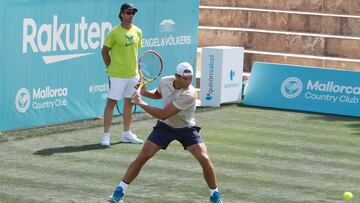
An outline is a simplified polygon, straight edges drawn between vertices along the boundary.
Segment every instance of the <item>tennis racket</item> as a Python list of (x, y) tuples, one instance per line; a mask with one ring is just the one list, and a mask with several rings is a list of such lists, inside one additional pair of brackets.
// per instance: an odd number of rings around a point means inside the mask
[[(123, 116), (123, 114), (120, 108), (119, 109), (118, 101), (116, 104), (116, 108), (120, 116)], [(132, 106), (132, 112), (133, 114), (136, 113), (137, 107), (134, 103)]]
[[(163, 61), (160, 55), (160, 54), (153, 50), (146, 50), (148, 51), (143, 52), (140, 57), (138, 63), (138, 70), (140, 78), (139, 83), (137, 90), (139, 93), (143, 86), (148, 84), (154, 81), (159, 78), (162, 72), (163, 68)], [(123, 114), (122, 113), (120, 109), (116, 103), (117, 112), (118, 111), (121, 116)], [(137, 109), (136, 105), (134, 103), (133, 105), (133, 113), (135, 113)]]
[(160, 54), (153, 50), (148, 50), (144, 52), (143, 52), (139, 59), (138, 68), (139, 73), (140, 77), (138, 92), (140, 91), (143, 86), (148, 84), (154, 81), (159, 78), (162, 72), (163, 68), (163, 61), (160, 55)]

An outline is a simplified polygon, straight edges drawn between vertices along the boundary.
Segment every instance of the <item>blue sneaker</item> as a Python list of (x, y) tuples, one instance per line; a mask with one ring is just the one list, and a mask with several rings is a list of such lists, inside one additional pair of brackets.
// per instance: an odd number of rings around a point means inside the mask
[(118, 186), (110, 197), (109, 202), (113, 203), (117, 203), (121, 200), (124, 195), (123, 188), (119, 186)]
[(214, 192), (212, 197), (211, 195), (210, 198), (210, 202), (213, 203), (222, 203), (221, 196), (220, 192)]

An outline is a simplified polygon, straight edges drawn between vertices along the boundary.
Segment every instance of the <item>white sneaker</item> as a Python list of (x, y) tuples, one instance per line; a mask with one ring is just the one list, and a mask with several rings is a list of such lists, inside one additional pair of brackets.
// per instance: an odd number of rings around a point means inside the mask
[(102, 146), (106, 146), (106, 147), (110, 146), (110, 137), (111, 137), (109, 133), (104, 133), (102, 137), (100, 145)]
[(127, 133), (123, 133), (121, 140), (123, 142), (128, 143), (139, 144), (143, 144), (143, 140), (137, 138), (137, 136), (131, 132)]

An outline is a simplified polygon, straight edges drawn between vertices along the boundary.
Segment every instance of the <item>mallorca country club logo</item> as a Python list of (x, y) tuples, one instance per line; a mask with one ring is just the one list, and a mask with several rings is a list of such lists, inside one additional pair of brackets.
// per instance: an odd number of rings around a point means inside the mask
[(302, 93), (302, 89), (303, 85), (302, 82), (299, 78), (295, 77), (290, 77), (283, 81), (283, 82), (281, 86), (281, 92), (283, 96), (290, 99), (295, 98), (300, 95), (301, 91)]
[(23, 113), (27, 111), (30, 105), (30, 95), (29, 91), (25, 88), (22, 88), (17, 92), (15, 100), (15, 105), (18, 112)]

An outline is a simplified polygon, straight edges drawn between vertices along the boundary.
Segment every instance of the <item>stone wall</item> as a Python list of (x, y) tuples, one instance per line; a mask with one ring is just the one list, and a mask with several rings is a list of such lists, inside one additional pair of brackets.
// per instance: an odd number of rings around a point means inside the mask
[(253, 62), (258, 61), (333, 68), (360, 71), (360, 22), (359, 9), (360, 1), (355, 0), (261, 0), (201, 0), (199, 19), (199, 47), (224, 45), (235, 46), (241, 46), (245, 48), (245, 64), (244, 71), (250, 71)]
[(223, 6), (238, 7), (259, 8), (281, 10), (304, 11), (309, 12), (332, 13), (336, 14), (359, 15), (360, 13), (360, 1), (356, 0), (200, 0), (200, 5), (215, 6)]

